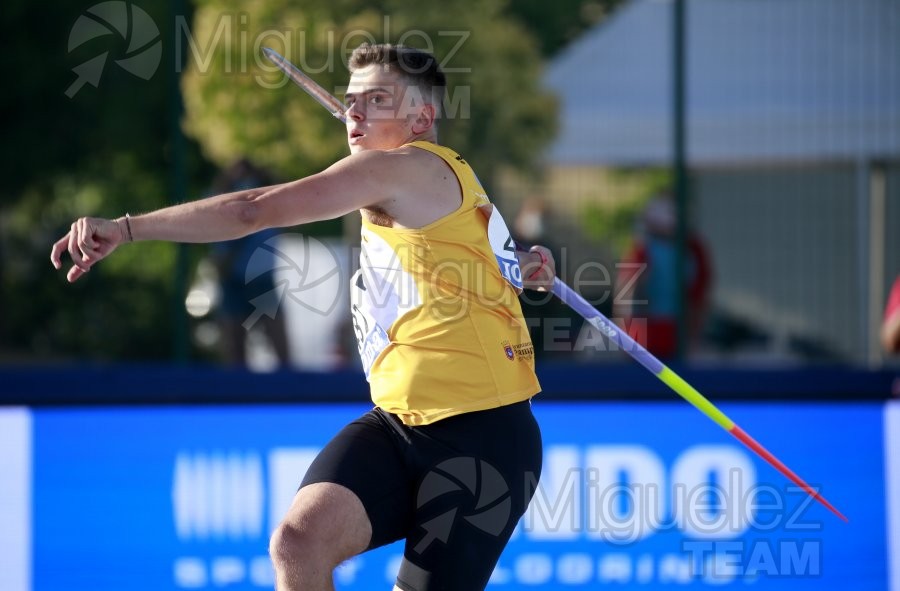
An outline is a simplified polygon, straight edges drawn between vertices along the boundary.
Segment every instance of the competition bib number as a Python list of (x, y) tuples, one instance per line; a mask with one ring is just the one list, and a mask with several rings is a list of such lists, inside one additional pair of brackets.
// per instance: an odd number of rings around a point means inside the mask
[(516, 253), (515, 243), (506, 224), (497, 208), (493, 206), (488, 225), (488, 236), (490, 244), (497, 261), (501, 275), (517, 290), (523, 290), (522, 274)]

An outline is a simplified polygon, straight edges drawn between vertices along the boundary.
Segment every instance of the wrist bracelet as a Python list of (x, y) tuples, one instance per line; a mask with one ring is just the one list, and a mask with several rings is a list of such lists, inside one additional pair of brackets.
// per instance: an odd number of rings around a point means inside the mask
[(127, 233), (129, 242), (133, 242), (134, 241), (132, 231), (130, 224), (130, 215), (129, 213), (125, 213), (124, 217), (126, 225)]
[(527, 277), (527, 280), (531, 280), (535, 278), (540, 272), (548, 262), (548, 259), (541, 250), (536, 250), (532, 251), (533, 252), (537, 253), (541, 259), (541, 263), (539, 267), (532, 273)]

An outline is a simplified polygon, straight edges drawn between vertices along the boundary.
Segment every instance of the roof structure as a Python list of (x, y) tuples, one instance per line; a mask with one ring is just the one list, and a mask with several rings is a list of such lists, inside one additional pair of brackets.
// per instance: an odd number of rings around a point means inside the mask
[[(687, 158), (691, 165), (763, 161), (864, 160), (900, 156), (900, 3), (896, 0), (686, 0), (687, 75)], [(647, 165), (668, 163), (672, 153), (672, 0), (632, 0), (602, 24), (582, 36), (549, 65), (543, 82), (561, 99), (561, 133), (545, 156), (550, 165)]]

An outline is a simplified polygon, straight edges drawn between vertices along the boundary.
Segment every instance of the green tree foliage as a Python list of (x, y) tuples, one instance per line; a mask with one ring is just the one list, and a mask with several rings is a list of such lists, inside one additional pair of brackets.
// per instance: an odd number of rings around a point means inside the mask
[[(351, 48), (368, 38), (433, 48), (449, 70), (451, 100), (456, 100), (457, 116), (442, 129), (442, 140), (467, 155), (486, 182), (496, 165), (529, 166), (552, 135), (556, 109), (553, 100), (537, 88), (540, 66), (536, 43), (500, 0), (451, 0), (440, 5), (399, 2), (250, 0), (236, 5), (219, 0), (199, 0), (177, 21), (171, 0), (140, 0), (134, 4), (148, 13), (159, 29), (164, 48), (162, 61), (150, 81), (137, 78), (114, 63), (128, 54), (128, 40), (114, 34), (99, 36), (68, 53), (67, 40), (75, 22), (94, 2), (47, 7), (27, 0), (8, 0), (2, 14), (5, 49), (2, 60), (8, 83), (0, 95), (0, 108), (5, 114), (0, 214), (0, 362), (18, 359), (171, 360), (178, 313), (175, 274), (176, 246), (153, 242), (123, 248), (73, 286), (48, 264), (49, 247), (79, 215), (113, 216), (159, 208), (171, 202), (172, 149), (170, 121), (173, 111), (169, 90), (180, 74), (176, 61), (177, 50), (192, 63), (183, 77), (187, 114), (183, 122), (203, 147), (188, 143), (189, 200), (205, 195), (216, 164), (224, 164), (236, 155), (248, 155), (272, 166), (280, 178), (293, 178), (322, 168), (346, 153), (343, 130), (320, 107), (274, 72), (264, 72), (256, 41), (280, 50), (329, 89), (339, 89), (348, 79), (344, 64)], [(64, 94), (77, 77), (72, 68), (108, 50), (109, 56), (98, 87), (84, 85), (72, 99)], [(233, 16), (231, 35), (215, 41), (219, 19)], [(187, 27), (201, 57), (209, 56), (210, 62), (200, 68), (184, 35)]]
[(439, 6), (387, 0), (315, 0), (299, 3), (292, 0), (251, 0), (240, 5), (240, 13), (226, 0), (198, 0), (196, 15), (189, 35), (192, 40), (190, 66), (183, 79), (187, 129), (196, 137), (208, 158), (222, 165), (244, 154), (278, 172), (282, 177), (296, 177), (318, 171), (348, 153), (343, 128), (327, 112), (273, 68), (261, 54), (261, 46), (269, 46), (284, 55), (339, 98), (349, 76), (345, 64), (351, 50), (364, 41), (403, 43), (434, 51), (449, 75), (449, 119), (441, 129), (441, 140), (471, 160), (486, 183), (497, 166), (529, 167), (555, 131), (556, 107), (554, 99), (539, 87), (540, 61), (534, 40), (521, 26), (503, 13), (504, 3), (498, 0), (448, 0)]
[(611, 12), (626, 0), (557, 0), (553, 3), (542, 0), (510, 0), (507, 11), (512, 16), (520, 21), (538, 40), (541, 53), (544, 57), (552, 57), (586, 30), (600, 22)]
[[(4, 72), (10, 81), (0, 98), (4, 115), (4, 152), (0, 164), (4, 180), (0, 216), (0, 359), (170, 359), (172, 350), (175, 246), (151, 243), (123, 248), (73, 286), (66, 283), (63, 272), (54, 271), (49, 263), (49, 248), (77, 216), (114, 216), (158, 208), (169, 203), (169, 86), (175, 74), (166, 53), (152, 78), (143, 81), (114, 64), (128, 53), (127, 39), (115, 34), (100, 35), (67, 53), (67, 40), (75, 22), (92, 3), (48, 7), (25, 0), (4, 3)], [(77, 78), (72, 68), (105, 52), (110, 52), (97, 88), (86, 84), (71, 99), (64, 93)], [(155, 22), (165, 47), (171, 47), (171, 3), (167, 0), (143, 0), (139, 5)], [(196, 148), (189, 153), (195, 179), (205, 175)]]

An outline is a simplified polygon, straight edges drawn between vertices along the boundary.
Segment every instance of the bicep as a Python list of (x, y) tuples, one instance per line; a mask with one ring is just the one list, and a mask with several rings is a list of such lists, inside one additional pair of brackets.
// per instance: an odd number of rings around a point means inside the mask
[(254, 198), (253, 203), (256, 208), (260, 227), (283, 227), (336, 218), (351, 212), (380, 203), (384, 198), (384, 172), (379, 167), (378, 158), (364, 158), (351, 156), (342, 160), (321, 172), (274, 188)]

